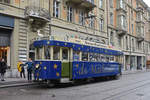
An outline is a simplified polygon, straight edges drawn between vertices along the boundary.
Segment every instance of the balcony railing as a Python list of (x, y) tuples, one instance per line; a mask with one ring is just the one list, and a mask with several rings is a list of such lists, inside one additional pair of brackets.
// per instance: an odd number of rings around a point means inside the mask
[(79, 6), (85, 8), (89, 10), (91, 10), (95, 7), (97, 6), (94, 4), (94, 0), (66, 0), (67, 2), (72, 3), (78, 6), (77, 7), (79, 7)]
[(42, 21), (46, 21), (46, 22), (50, 20), (50, 16), (49, 11), (43, 8), (32, 6), (27, 6), (25, 9), (25, 13), (24, 13), (27, 18), (32, 17), (33, 19), (37, 19)]
[(141, 7), (137, 7), (136, 10), (138, 12), (143, 12), (143, 8)]
[(140, 42), (144, 41), (144, 35), (143, 35), (139, 33), (138, 35), (137, 33), (137, 38), (138, 42)]

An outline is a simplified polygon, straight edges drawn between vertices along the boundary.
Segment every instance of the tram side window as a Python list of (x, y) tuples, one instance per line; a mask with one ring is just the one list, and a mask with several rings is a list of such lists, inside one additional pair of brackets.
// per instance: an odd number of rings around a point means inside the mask
[(96, 53), (90, 53), (89, 59), (91, 60), (89, 61), (98, 61), (98, 59), (99, 55)]
[(98, 61), (101, 62), (101, 54), (98, 54)]
[(101, 55), (101, 60), (102, 62), (106, 62), (106, 56), (105, 55)]
[(79, 61), (80, 59), (80, 52), (78, 51), (73, 51), (73, 60), (75, 61)]
[(50, 46), (45, 46), (44, 49), (44, 58), (46, 59), (50, 59)]
[(94, 53), (90, 53), (89, 56), (89, 60), (91, 61), (95, 61), (94, 58)]
[(110, 62), (114, 62), (114, 56), (111, 56), (110, 58)]
[(43, 49), (41, 48), (37, 48), (36, 51), (36, 59), (42, 59), (42, 55)]
[(109, 58), (110, 59), (108, 55), (106, 57), (106, 62), (109, 62)]
[(68, 60), (68, 49), (62, 49), (62, 60)]
[(53, 58), (55, 60), (60, 60), (60, 47), (54, 47), (53, 50), (54, 50), (53, 53), (54, 53)]
[(88, 52), (82, 52), (82, 61), (88, 61)]

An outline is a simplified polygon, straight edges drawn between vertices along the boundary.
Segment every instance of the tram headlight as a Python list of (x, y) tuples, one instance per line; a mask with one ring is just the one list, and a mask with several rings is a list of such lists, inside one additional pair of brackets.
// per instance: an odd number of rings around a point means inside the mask
[(39, 68), (39, 64), (36, 64), (35, 68), (36, 67), (37, 70)]

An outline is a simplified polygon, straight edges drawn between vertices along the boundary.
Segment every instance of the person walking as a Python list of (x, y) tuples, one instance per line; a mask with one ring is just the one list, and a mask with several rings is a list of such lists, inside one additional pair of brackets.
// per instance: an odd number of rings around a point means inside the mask
[(0, 69), (1, 77), (1, 81), (5, 81), (4, 78), (5, 72), (6, 74), (7, 65), (4, 59), (2, 59), (0, 65)]
[(28, 80), (31, 81), (32, 79), (32, 75), (33, 63), (30, 57), (28, 61), (28, 62), (25, 63), (26, 66), (27, 64), (27, 71), (28, 75), (26, 76), (28, 76)]

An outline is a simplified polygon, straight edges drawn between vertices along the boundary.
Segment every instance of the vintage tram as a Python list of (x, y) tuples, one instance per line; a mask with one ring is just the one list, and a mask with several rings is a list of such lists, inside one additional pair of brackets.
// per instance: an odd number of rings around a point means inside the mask
[(51, 82), (63, 82), (63, 80), (70, 82), (77, 80), (84, 79), (92, 78), (105, 77), (115, 77), (119, 75), (120, 75), (121, 69), (121, 61), (123, 53), (120, 51), (110, 49), (106, 48), (101, 48), (97, 46), (85, 45), (76, 43), (60, 41), (56, 40), (38, 40), (34, 42), (35, 52), (35, 62), (34, 60), (35, 67), (34, 76), (36, 80), (41, 80)]

